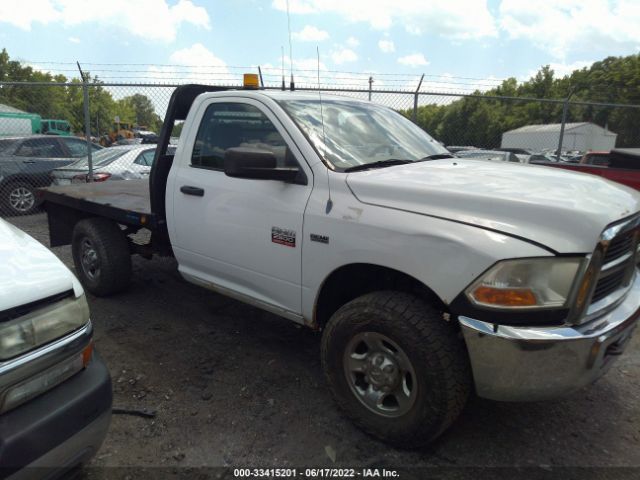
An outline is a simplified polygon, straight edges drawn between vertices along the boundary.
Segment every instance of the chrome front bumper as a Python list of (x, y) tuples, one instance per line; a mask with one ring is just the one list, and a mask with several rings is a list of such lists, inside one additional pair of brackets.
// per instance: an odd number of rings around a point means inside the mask
[(484, 398), (505, 401), (534, 401), (563, 396), (592, 383), (608, 369), (615, 357), (620, 355), (631, 337), (640, 313), (640, 274), (636, 276), (623, 302), (610, 312), (584, 325), (569, 327), (521, 327), (499, 326), (463, 316), (459, 319), (469, 354), (477, 393)]

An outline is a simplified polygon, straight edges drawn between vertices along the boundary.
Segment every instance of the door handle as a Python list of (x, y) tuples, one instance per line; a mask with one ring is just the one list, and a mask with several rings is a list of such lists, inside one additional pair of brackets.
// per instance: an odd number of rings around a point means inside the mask
[(26, 160), (24, 161), (23, 162), (23, 163), (28, 164), (34, 164), (37, 162), (34, 160)]
[(203, 197), (205, 192), (204, 189), (198, 187), (190, 186), (185, 185), (180, 188), (180, 190), (183, 194), (196, 196)]

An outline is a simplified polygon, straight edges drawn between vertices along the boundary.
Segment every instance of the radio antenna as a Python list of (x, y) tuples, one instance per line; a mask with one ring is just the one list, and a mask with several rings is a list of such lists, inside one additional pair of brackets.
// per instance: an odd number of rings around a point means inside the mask
[[(322, 134), (322, 139), (325, 153), (327, 150), (324, 121), (323, 110), (323, 106), (321, 90), (320, 77), (320, 59), (319, 48), (317, 45), (317, 76), (318, 90), (320, 109), (321, 118)], [(329, 214), (332, 208), (333, 204), (331, 196), (330, 182), (329, 175), (329, 170), (327, 167), (327, 177), (328, 197), (326, 206), (325, 210), (326, 214)]]
[(295, 88), (293, 72), (293, 64), (292, 45), (292, 41), (291, 26), (290, 17), (289, 0), (286, 0), (287, 14), (288, 30), (288, 34), (290, 53), (290, 90), (294, 90)]

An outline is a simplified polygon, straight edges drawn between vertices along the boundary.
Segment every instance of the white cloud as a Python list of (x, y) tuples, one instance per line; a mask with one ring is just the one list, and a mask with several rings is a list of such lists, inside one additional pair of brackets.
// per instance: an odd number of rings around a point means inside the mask
[(356, 38), (352, 36), (348, 38), (346, 42), (349, 47), (354, 48), (358, 47), (360, 45), (360, 41)]
[(426, 60), (426, 59), (422, 53), (416, 53), (408, 55), (398, 58), (397, 62), (403, 65), (412, 67), (425, 66), (429, 65), (430, 62)]
[(158, 81), (169, 83), (182, 83), (189, 82), (222, 84), (241, 83), (240, 73), (234, 75), (230, 71), (226, 63), (200, 43), (196, 43), (189, 47), (174, 51), (169, 57), (169, 66), (152, 66), (148, 68), (148, 75)]
[(61, 20), (61, 15), (50, 0), (29, 0), (11, 1), (5, 0), (0, 3), (0, 22), (8, 23), (24, 30), (30, 30), (32, 23), (36, 22), (45, 24), (51, 22), (55, 22)]
[(161, 41), (170, 42), (175, 40), (178, 28), (185, 23), (210, 30), (210, 21), (206, 8), (194, 5), (191, 0), (180, 0), (175, 4), (170, 6), (166, 0), (110, 0), (106, 9), (104, 2), (96, 0), (3, 0), (0, 4), (0, 22), (8, 23), (25, 30), (29, 31), (34, 23), (44, 24), (59, 23), (70, 27), (86, 23), (93, 23), (112, 28), (124, 28), (132, 34), (151, 41)]
[(82, 42), (81, 41), (79, 38), (71, 36), (72, 37), (68, 37), (68, 41), (72, 43), (78, 44)]
[(341, 48), (334, 50), (331, 54), (331, 58), (335, 64), (341, 64), (355, 61), (358, 59), (357, 55), (353, 50), (346, 48)]
[[(326, 13), (340, 15), (349, 22), (369, 24), (373, 29), (388, 30), (394, 25), (406, 26), (407, 30), (416, 34), (422, 31), (427, 31), (451, 38), (472, 39), (497, 35), (495, 22), (487, 6), (487, 0), (378, 0), (374, 2), (368, 0), (289, 0), (291, 14), (313, 14)], [(287, 0), (272, 0), (273, 7), (282, 11), (286, 11)]]
[(594, 49), (606, 50), (616, 45), (627, 45), (632, 49), (640, 40), (640, 3), (636, 0), (564, 0), (560, 3), (556, 0), (503, 0), (500, 6), (500, 27), (513, 39), (525, 39), (559, 59), (563, 59), (571, 52), (577, 50), (588, 51)]
[(218, 58), (209, 50), (200, 43), (195, 43), (191, 47), (178, 50), (172, 53), (169, 58), (170, 62), (180, 65), (189, 66), (194, 66), (206, 68), (212, 66), (227, 68), (225, 62)]
[(384, 53), (393, 53), (395, 50), (395, 46), (393, 41), (389, 40), (379, 40), (378, 45), (379, 49)]
[[(592, 65), (595, 61), (576, 61), (569, 63), (561, 63), (553, 62), (549, 64), (550, 68), (554, 71), (554, 77), (557, 78), (563, 77), (571, 74), (575, 70), (579, 70)], [(531, 70), (524, 76), (520, 78), (521, 81), (525, 81), (536, 75), (539, 69)]]
[(318, 42), (323, 41), (329, 38), (329, 35), (327, 31), (321, 30), (314, 26), (310, 25), (306, 25), (300, 32), (293, 32), (292, 37), (296, 40), (304, 42)]

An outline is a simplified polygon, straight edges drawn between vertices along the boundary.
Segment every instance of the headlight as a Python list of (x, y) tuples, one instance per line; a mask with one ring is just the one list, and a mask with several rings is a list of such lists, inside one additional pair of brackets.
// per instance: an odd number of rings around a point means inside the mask
[(79, 297), (71, 297), (39, 309), (11, 321), (0, 323), (0, 360), (5, 360), (19, 355), (63, 336), (83, 326), (89, 319), (89, 308), (84, 294)]
[(467, 289), (466, 295), (473, 304), (496, 309), (551, 308), (560, 308), (566, 305), (579, 269), (585, 258), (566, 258), (551, 257), (544, 258), (509, 260), (500, 262), (495, 265)]

